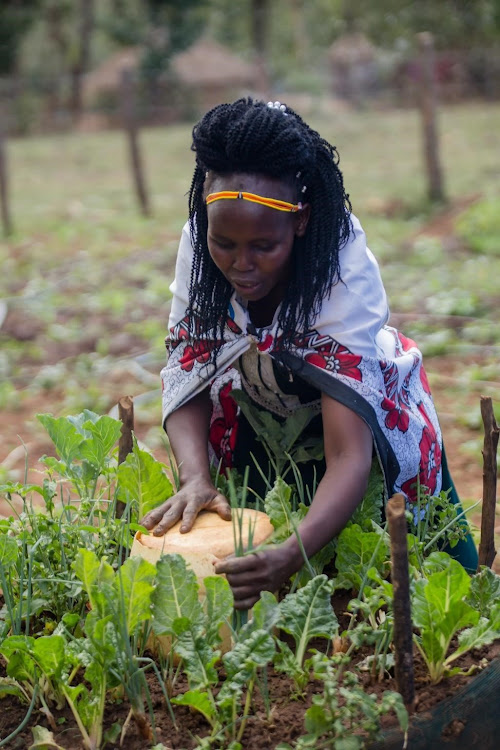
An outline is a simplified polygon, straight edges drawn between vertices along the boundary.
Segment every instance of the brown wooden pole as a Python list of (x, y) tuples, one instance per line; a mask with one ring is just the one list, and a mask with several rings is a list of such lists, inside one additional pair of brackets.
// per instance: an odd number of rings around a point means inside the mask
[(134, 414), (133, 398), (130, 396), (124, 396), (119, 399), (118, 404), (118, 417), (122, 421), (121, 434), (119, 441), (119, 450), (118, 463), (122, 463), (133, 449)]
[(432, 34), (428, 32), (423, 32), (417, 35), (420, 51), (421, 80), (420, 85), (420, 107), (422, 123), (424, 158), (428, 183), (428, 195), (430, 200), (434, 202), (442, 202), (446, 201), (444, 189), (441, 164), (437, 123), (437, 96), (435, 82), (435, 65), (434, 42)]
[[(133, 450), (134, 413), (133, 400), (132, 396), (124, 396), (119, 399), (118, 404), (118, 416), (122, 423), (121, 434), (119, 441), (119, 446), (118, 463), (121, 464)], [(125, 502), (118, 500), (116, 506), (116, 514), (120, 519), (125, 508)]]
[(151, 216), (150, 204), (146, 184), (138, 137), (136, 89), (134, 84), (133, 73), (129, 70), (124, 70), (122, 74), (122, 109), (125, 129), (128, 137), (129, 152), (134, 188), (142, 214), (146, 217)]
[(388, 502), (386, 510), (391, 544), (391, 577), (393, 588), (394, 633), (393, 640), (395, 655), (395, 670), (396, 688), (402, 696), (405, 706), (409, 712), (413, 711), (415, 694), (414, 683), (413, 652), (413, 639), (410, 598), (407, 535), (408, 531), (405, 513), (406, 507), (405, 497), (401, 494), (395, 494)]
[(5, 110), (2, 106), (0, 109), (0, 208), (3, 231), (4, 236), (7, 237), (11, 235), (13, 230), (9, 205), (8, 176), (8, 169), (5, 144), (6, 140), (6, 133), (7, 131)]
[(480, 403), (481, 413), (484, 427), (483, 460), (483, 494), (482, 503), (481, 536), (478, 555), (479, 559), (478, 567), (485, 565), (491, 568), (496, 555), (494, 532), (496, 520), (496, 496), (497, 474), (497, 452), (500, 430), (495, 419), (492, 401), (490, 397), (481, 396)]

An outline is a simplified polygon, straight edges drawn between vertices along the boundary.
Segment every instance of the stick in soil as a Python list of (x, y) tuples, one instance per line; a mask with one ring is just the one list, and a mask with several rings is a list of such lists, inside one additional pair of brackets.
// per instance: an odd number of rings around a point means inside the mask
[(388, 502), (386, 510), (391, 544), (391, 557), (392, 567), (391, 578), (393, 586), (394, 640), (395, 662), (395, 675), (397, 691), (401, 694), (407, 710), (411, 713), (414, 707), (414, 698), (413, 639), (409, 587), (409, 578), (406, 511), (405, 498), (400, 494), (395, 494)]
[(481, 413), (484, 426), (483, 463), (483, 493), (481, 527), (481, 536), (478, 556), (478, 571), (483, 564), (491, 568), (496, 555), (494, 535), (496, 506), (497, 460), (497, 452), (500, 430), (496, 422), (491, 398), (481, 396), (480, 403)]
[[(122, 396), (118, 402), (118, 416), (122, 423), (121, 432), (119, 443), (118, 463), (121, 464), (132, 451), (133, 447), (134, 415), (133, 398), (130, 396)], [(117, 501), (116, 516), (121, 517), (125, 506), (123, 502)]]

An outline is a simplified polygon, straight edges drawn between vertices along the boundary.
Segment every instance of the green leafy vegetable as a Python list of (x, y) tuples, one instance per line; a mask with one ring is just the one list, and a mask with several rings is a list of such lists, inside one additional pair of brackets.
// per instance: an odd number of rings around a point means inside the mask
[[(412, 609), (414, 624), (420, 631), (415, 641), (426, 662), (432, 682), (437, 683), (446, 675), (460, 670), (450, 670), (450, 665), (460, 655), (469, 650), (491, 642), (500, 635), (500, 607), (492, 608), (490, 619), (480, 617), (479, 612), (466, 602), (471, 588), (471, 580), (462, 566), (456, 561), (450, 558), (448, 568), (431, 574), (428, 579), (423, 578), (416, 582), (412, 603)], [(458, 646), (452, 653), (448, 654), (454, 635), (458, 635)]]
[(133, 451), (129, 453), (125, 461), (120, 464), (117, 471), (119, 497), (124, 503), (130, 498), (137, 506), (138, 517), (142, 518), (146, 513), (173, 495), (174, 491), (171, 483), (166, 474), (164, 465), (158, 461), (148, 452), (139, 448), (135, 440)]

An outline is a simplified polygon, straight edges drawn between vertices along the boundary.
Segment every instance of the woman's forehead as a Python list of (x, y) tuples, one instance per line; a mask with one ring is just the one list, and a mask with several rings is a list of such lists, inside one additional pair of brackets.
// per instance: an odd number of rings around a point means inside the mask
[(208, 187), (210, 192), (229, 191), (241, 191), (253, 193), (264, 197), (287, 201), (293, 200), (295, 192), (289, 182), (283, 179), (248, 173), (236, 173), (224, 175), (213, 174), (209, 172), (205, 184), (205, 193)]

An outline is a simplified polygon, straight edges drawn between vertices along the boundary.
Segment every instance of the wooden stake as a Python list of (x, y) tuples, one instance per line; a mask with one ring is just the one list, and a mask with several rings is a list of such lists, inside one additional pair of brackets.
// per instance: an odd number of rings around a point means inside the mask
[(4, 123), (6, 119), (5, 109), (0, 110), (0, 210), (3, 229), (3, 233), (6, 238), (10, 236), (13, 230), (9, 206), (8, 173), (6, 150), (5, 146), (7, 127)]
[(428, 184), (428, 195), (431, 202), (445, 202), (441, 164), (437, 123), (437, 99), (435, 81), (435, 65), (434, 42), (432, 34), (428, 32), (423, 32), (416, 35), (420, 49), (421, 78), (420, 85), (420, 108), (422, 119), (423, 143), (424, 155)]
[(122, 108), (124, 120), (124, 126), (128, 136), (130, 161), (132, 172), (134, 187), (142, 214), (148, 218), (151, 214), (150, 205), (144, 173), (138, 137), (136, 88), (133, 75), (129, 69), (122, 72)]
[(118, 414), (119, 418), (122, 422), (121, 435), (119, 442), (119, 453), (118, 462), (121, 463), (125, 460), (128, 454), (132, 452), (133, 448), (134, 415), (133, 400), (131, 396), (124, 396), (118, 400)]
[[(132, 451), (133, 447), (134, 415), (133, 400), (132, 396), (124, 396), (119, 399), (118, 404), (118, 417), (122, 421), (121, 434), (119, 441), (119, 448), (118, 463), (121, 464)], [(116, 506), (116, 516), (120, 519), (126, 506), (122, 501), (118, 500)]]
[(391, 579), (393, 586), (394, 641), (395, 661), (395, 674), (397, 691), (401, 694), (405, 705), (409, 712), (413, 711), (415, 694), (414, 685), (413, 652), (413, 640), (409, 585), (409, 576), (407, 534), (407, 523), (405, 515), (406, 503), (403, 494), (395, 494), (388, 502), (386, 510), (391, 544), (391, 558), (392, 566)]
[(483, 496), (482, 503), (481, 536), (479, 548), (479, 554), (478, 571), (481, 565), (485, 565), (491, 568), (496, 555), (494, 535), (496, 507), (497, 463), (497, 452), (500, 430), (496, 422), (491, 398), (482, 396), (480, 402), (481, 413), (484, 426), (483, 463)]

